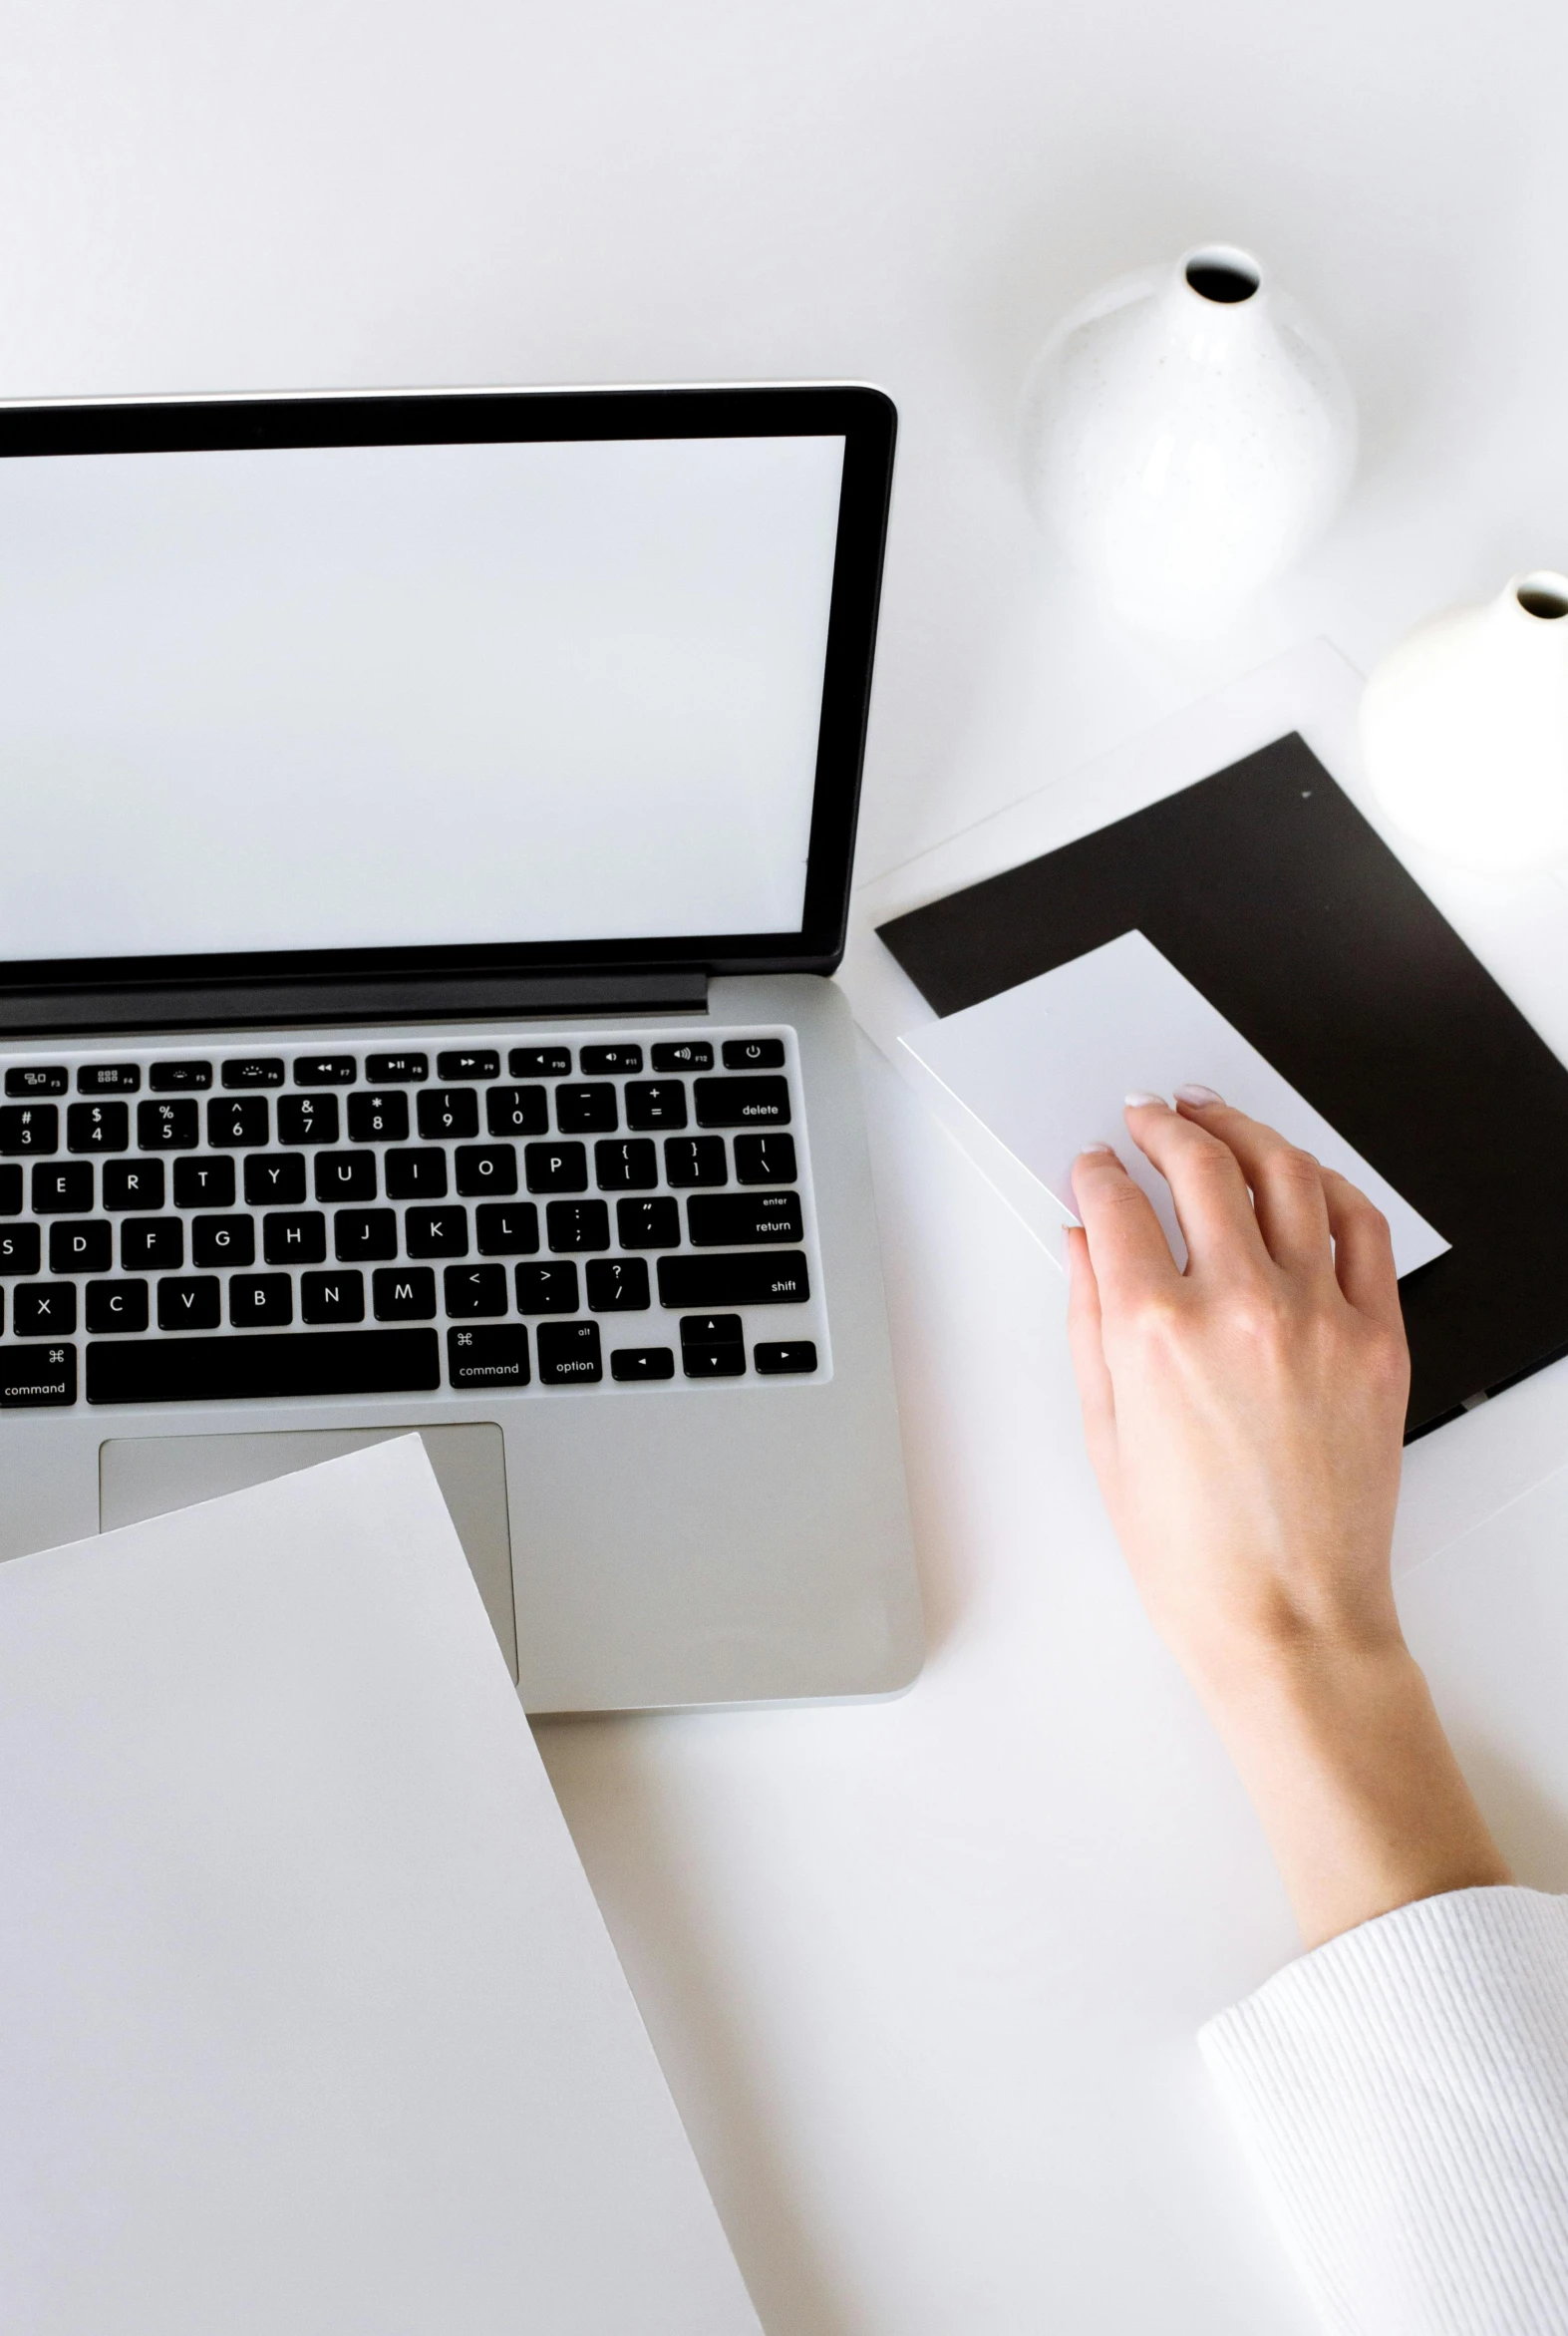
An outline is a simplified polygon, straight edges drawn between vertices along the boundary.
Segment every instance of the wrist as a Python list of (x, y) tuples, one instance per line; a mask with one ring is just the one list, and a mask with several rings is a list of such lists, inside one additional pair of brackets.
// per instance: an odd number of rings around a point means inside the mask
[(1250, 1662), (1229, 1663), (1201, 1694), (1264, 1824), (1309, 1947), (1415, 1899), (1511, 1879), (1446, 1741), (1423, 1675), (1395, 1624), (1391, 1629), (1306, 1636), (1253, 1648)]

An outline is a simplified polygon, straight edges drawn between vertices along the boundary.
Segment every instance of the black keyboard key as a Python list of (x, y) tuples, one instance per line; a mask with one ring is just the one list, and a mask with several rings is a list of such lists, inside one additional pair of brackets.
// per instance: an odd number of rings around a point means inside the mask
[(271, 1265), (316, 1265), (326, 1258), (326, 1217), (320, 1211), (286, 1211), (266, 1214), (262, 1221), (262, 1247), (264, 1260)]
[(547, 1092), (543, 1086), (494, 1087), (486, 1093), (486, 1124), (490, 1136), (517, 1139), (545, 1134), (548, 1128)]
[(0, 1166), (0, 1215), (14, 1215), (20, 1213), (23, 1203), (23, 1174), (19, 1165)]
[(514, 1047), (507, 1056), (508, 1075), (514, 1079), (531, 1078), (569, 1077), (572, 1069), (572, 1058), (568, 1047)]
[(519, 1264), (513, 1269), (517, 1311), (523, 1315), (575, 1314), (580, 1306), (577, 1266), (569, 1261)]
[(68, 1406), (77, 1401), (77, 1350), (74, 1345), (57, 1345), (27, 1350), (0, 1351), (0, 1408), (38, 1408)]
[(763, 1342), (755, 1346), (753, 1354), (754, 1369), (762, 1376), (807, 1374), (817, 1369), (817, 1350), (814, 1342), (803, 1340), (790, 1342)]
[(667, 1138), (664, 1148), (667, 1181), (675, 1188), (722, 1185), (728, 1182), (728, 1168), (723, 1137)]
[(438, 1087), (425, 1090), (417, 1099), (418, 1132), (427, 1141), (475, 1138), (479, 1133), (477, 1093), (474, 1089)]
[(194, 1059), (156, 1061), (149, 1071), (149, 1088), (156, 1093), (210, 1089), (214, 1077), (211, 1061)]
[(207, 1105), (208, 1142), (215, 1149), (244, 1149), (264, 1147), (270, 1141), (270, 1107), (265, 1095), (230, 1099), (214, 1098)]
[[(161, 1209), (165, 1202), (166, 1172), (161, 1161), (107, 1161), (102, 1171), (102, 1205), (109, 1211)], [(231, 1171), (233, 1164), (223, 1163)]]
[(455, 1156), (455, 1187), (461, 1196), (513, 1195), (517, 1189), (517, 1163), (515, 1149), (509, 1145), (459, 1147)]
[(678, 1042), (665, 1042), (653, 1045), (650, 1053), (651, 1067), (655, 1074), (706, 1071), (712, 1070), (714, 1058), (711, 1042), (689, 1040)]
[(70, 1336), (77, 1328), (77, 1292), (75, 1282), (18, 1283), (13, 1291), (12, 1326), (16, 1337), (60, 1338)]
[(381, 1143), (401, 1144), (408, 1139), (410, 1128), (407, 1094), (394, 1090), (355, 1095), (347, 1101), (349, 1141), (358, 1145)]
[(494, 1080), (500, 1076), (499, 1053), (494, 1050), (446, 1051), (437, 1056), (437, 1073), (439, 1080), (456, 1083)]
[(734, 1146), (737, 1180), (744, 1184), (786, 1184), (796, 1178), (796, 1154), (792, 1136), (782, 1134), (736, 1136)]
[(632, 1190), (653, 1188), (658, 1182), (657, 1149), (651, 1139), (634, 1140), (601, 1140), (594, 1147), (596, 1182), (601, 1190)]
[(619, 1244), (623, 1249), (640, 1250), (679, 1247), (681, 1239), (678, 1203), (667, 1196), (649, 1199), (623, 1199), (618, 1202), (616, 1212)]
[(64, 1095), (69, 1092), (69, 1075), (65, 1066), (45, 1066), (24, 1065), (8, 1068), (5, 1075), (5, 1095), (9, 1098), (41, 1098)]
[(94, 1169), (91, 1163), (80, 1164), (36, 1166), (32, 1171), (31, 1184), (32, 1207), (36, 1214), (87, 1213), (94, 1205)]
[(217, 1328), (221, 1319), (221, 1284), (215, 1276), (179, 1276), (160, 1280), (157, 1286), (157, 1301), (158, 1327), (165, 1331), (196, 1331)]
[(191, 1263), (204, 1268), (249, 1266), (255, 1259), (255, 1230), (253, 1217), (237, 1214), (224, 1216), (194, 1217), (191, 1221)]
[(448, 1383), (455, 1389), (528, 1385), (530, 1379), (527, 1330), (519, 1324), (448, 1331)]
[(660, 1302), (665, 1306), (705, 1308), (805, 1302), (810, 1293), (806, 1258), (800, 1251), (748, 1251), (695, 1256), (661, 1257), (658, 1262)]
[(302, 1154), (264, 1154), (250, 1157), (244, 1163), (244, 1198), (249, 1206), (295, 1206), (306, 1200), (306, 1164)]
[(122, 1153), (128, 1149), (130, 1140), (129, 1106), (122, 1103), (80, 1103), (69, 1106), (67, 1112), (67, 1149), (74, 1154)]
[(674, 1378), (675, 1360), (673, 1350), (667, 1347), (644, 1347), (615, 1349), (610, 1356), (611, 1377), (616, 1381), (629, 1384), (666, 1382)]
[(389, 1208), (364, 1210), (343, 1209), (334, 1216), (334, 1246), (336, 1258), (345, 1262), (372, 1263), (396, 1258), (398, 1251), (398, 1221), (395, 1211)]
[(707, 1313), (682, 1317), (680, 1333), (683, 1343), (740, 1345), (744, 1340), (742, 1320), (738, 1314), (720, 1313)]
[(137, 1119), (138, 1145), (142, 1151), (194, 1150), (200, 1141), (198, 1107), (193, 1099), (184, 1098), (172, 1100), (148, 1100), (138, 1106)]
[(651, 1303), (647, 1263), (642, 1257), (621, 1258), (595, 1258), (585, 1266), (585, 1282), (588, 1307), (595, 1312), (647, 1311)]
[(581, 1134), (614, 1131), (619, 1125), (616, 1091), (610, 1084), (558, 1086), (555, 1091), (556, 1128), (563, 1134)]
[(106, 1274), (113, 1270), (113, 1227), (106, 1219), (57, 1222), (49, 1227), (49, 1269), (55, 1274)]
[(89, 1345), (86, 1389), (89, 1402), (104, 1405), (361, 1395), (434, 1391), (440, 1387), (440, 1349), (436, 1334), (430, 1330), (384, 1331), (352, 1330), (301, 1333), (291, 1338), (229, 1336), (210, 1340)]
[(642, 1046), (627, 1042), (581, 1047), (579, 1055), (579, 1069), (584, 1078), (621, 1074), (635, 1075), (641, 1073), (644, 1061)]
[(293, 1082), (298, 1089), (316, 1089), (353, 1085), (358, 1077), (358, 1061), (354, 1056), (339, 1054), (296, 1059), (293, 1065)]
[(34, 1275), (40, 1271), (42, 1255), (42, 1230), (35, 1222), (0, 1227), (0, 1276)]
[(763, 1076), (702, 1079), (693, 1082), (697, 1125), (710, 1128), (738, 1128), (762, 1125), (787, 1126), (791, 1117), (787, 1082), (784, 1078)]
[(739, 1246), (756, 1243), (794, 1243), (803, 1237), (799, 1197), (793, 1191), (749, 1192), (693, 1197), (687, 1205), (689, 1235), (693, 1247)]
[(536, 1193), (586, 1191), (588, 1183), (586, 1147), (578, 1143), (555, 1144), (530, 1144), (524, 1147), (525, 1175), (528, 1191)]
[(784, 1069), (785, 1061), (784, 1043), (779, 1038), (750, 1038), (725, 1041), (722, 1046), (722, 1061), (725, 1071), (756, 1071)]
[(279, 1087), (284, 1084), (285, 1068), (281, 1058), (260, 1058), (249, 1057), (225, 1060), (221, 1067), (221, 1084), (225, 1090), (236, 1090)]
[(684, 1374), (689, 1378), (737, 1377), (745, 1375), (747, 1364), (745, 1344), (706, 1347), (684, 1343), (681, 1351)]
[(608, 1206), (602, 1200), (551, 1201), (546, 1204), (546, 1239), (551, 1252), (564, 1253), (608, 1249), (610, 1241)]
[(365, 1292), (363, 1274), (352, 1270), (305, 1272), (300, 1281), (300, 1319), (307, 1324), (343, 1323), (350, 1324), (362, 1322), (365, 1314)]
[(55, 1154), (59, 1145), (59, 1112), (57, 1106), (29, 1104), (0, 1109), (0, 1154), (12, 1157)]
[(594, 1321), (584, 1320), (566, 1324), (544, 1323), (535, 1332), (539, 1383), (543, 1385), (593, 1384), (602, 1380), (602, 1359), (599, 1328)]
[(89, 1282), (85, 1296), (85, 1323), (89, 1333), (103, 1335), (123, 1334), (147, 1331), (149, 1324), (149, 1283), (144, 1279), (121, 1279)]
[(448, 1266), (444, 1273), (445, 1310), (449, 1317), (458, 1318), (504, 1315), (508, 1309), (506, 1268), (498, 1264)]
[(338, 1144), (340, 1133), (339, 1100), (334, 1093), (281, 1097), (277, 1105), (277, 1136), (280, 1144), (290, 1146), (330, 1146)]
[(411, 1208), (406, 1212), (404, 1228), (406, 1253), (411, 1257), (465, 1257), (469, 1250), (468, 1210), (458, 1205), (437, 1208)]
[(680, 1327), (683, 1372), (689, 1378), (737, 1377), (746, 1374), (746, 1356), (740, 1316), (731, 1314), (710, 1314), (683, 1318)]
[(481, 1255), (514, 1255), (535, 1253), (539, 1246), (538, 1210), (532, 1202), (480, 1206), (475, 1211), (476, 1246)]
[(285, 1327), (293, 1321), (293, 1283), (287, 1272), (266, 1274), (239, 1274), (232, 1277), (228, 1285), (230, 1322), (237, 1329), (254, 1329), (262, 1327)]
[(422, 1266), (379, 1267), (372, 1276), (373, 1309), (378, 1321), (431, 1320), (437, 1311), (435, 1274), (431, 1268)]
[[(236, 1193), (235, 1166), (231, 1159), (202, 1158), (175, 1161), (173, 1174), (173, 1197), (177, 1208), (227, 1208), (233, 1205)], [(106, 1182), (111, 1171), (106, 1168)]]
[(433, 1148), (387, 1152), (384, 1162), (385, 1189), (388, 1197), (395, 1199), (442, 1199), (448, 1192), (448, 1170), (446, 1150)]
[(684, 1129), (688, 1123), (687, 1091), (681, 1081), (646, 1082), (630, 1082), (625, 1089), (626, 1123), (630, 1129), (671, 1131)]
[(371, 1087), (423, 1083), (429, 1076), (428, 1057), (422, 1053), (384, 1053), (367, 1056), (365, 1066), (365, 1077)]
[(142, 1082), (141, 1068), (135, 1064), (93, 1064), (79, 1067), (77, 1075), (77, 1090), (80, 1095), (90, 1096), (111, 1093), (125, 1094), (139, 1092)]
[(149, 1270), (176, 1271), (184, 1264), (184, 1221), (176, 1216), (128, 1217), (121, 1224), (121, 1262), (124, 1272), (131, 1273)]
[(376, 1198), (378, 1191), (377, 1160), (374, 1151), (352, 1150), (318, 1152), (314, 1161), (314, 1185), (316, 1199), (325, 1202), (361, 1202)]

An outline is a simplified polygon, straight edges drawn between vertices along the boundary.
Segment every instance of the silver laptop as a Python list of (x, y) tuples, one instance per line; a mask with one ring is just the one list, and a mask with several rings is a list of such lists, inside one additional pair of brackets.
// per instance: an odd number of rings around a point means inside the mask
[(0, 414), (0, 1546), (10, 1556), (202, 1499), (394, 1433), (422, 1432), (527, 1707), (556, 1712), (890, 1692), (919, 1668), (920, 1624), (851, 1030), (831, 973), (842, 947), (894, 434), (890, 403), (868, 388), (503, 392), (12, 406)]

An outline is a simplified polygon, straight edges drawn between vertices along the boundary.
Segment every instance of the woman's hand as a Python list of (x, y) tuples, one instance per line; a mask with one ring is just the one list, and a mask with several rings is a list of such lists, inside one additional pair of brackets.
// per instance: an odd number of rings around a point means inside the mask
[(1169, 1182), (1189, 1261), (1179, 1272), (1151, 1206), (1110, 1150), (1087, 1151), (1077, 1163), (1074, 1185), (1084, 1229), (1070, 1233), (1071, 1335), (1092, 1462), (1144, 1604), (1224, 1735), (1270, 1833), (1309, 1944), (1419, 1895), (1509, 1877), (1460, 1777), (1399, 1625), (1389, 1571), (1410, 1369), (1387, 1224), (1351, 1183), (1205, 1090), (1187, 1089), (1172, 1112), (1158, 1098), (1133, 1098), (1125, 1116), (1134, 1140)]

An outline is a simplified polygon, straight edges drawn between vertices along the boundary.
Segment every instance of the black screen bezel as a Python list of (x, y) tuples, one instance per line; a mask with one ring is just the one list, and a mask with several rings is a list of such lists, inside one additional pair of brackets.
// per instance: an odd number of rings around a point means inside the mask
[(629, 973), (676, 967), (699, 973), (831, 972), (843, 950), (896, 432), (895, 408), (884, 393), (862, 385), (575, 390), (466, 390), (32, 404), (0, 409), (0, 461), (52, 456), (295, 447), (829, 435), (844, 439), (844, 460), (801, 928), (797, 931), (337, 950), (173, 954), (0, 961), (0, 1020), (6, 997), (68, 990), (79, 998), (172, 989), (209, 996), (214, 1020), (222, 1016), (224, 991), (295, 982), (412, 981), (439, 1007), (442, 983), (488, 975), (537, 976), (576, 972)]

